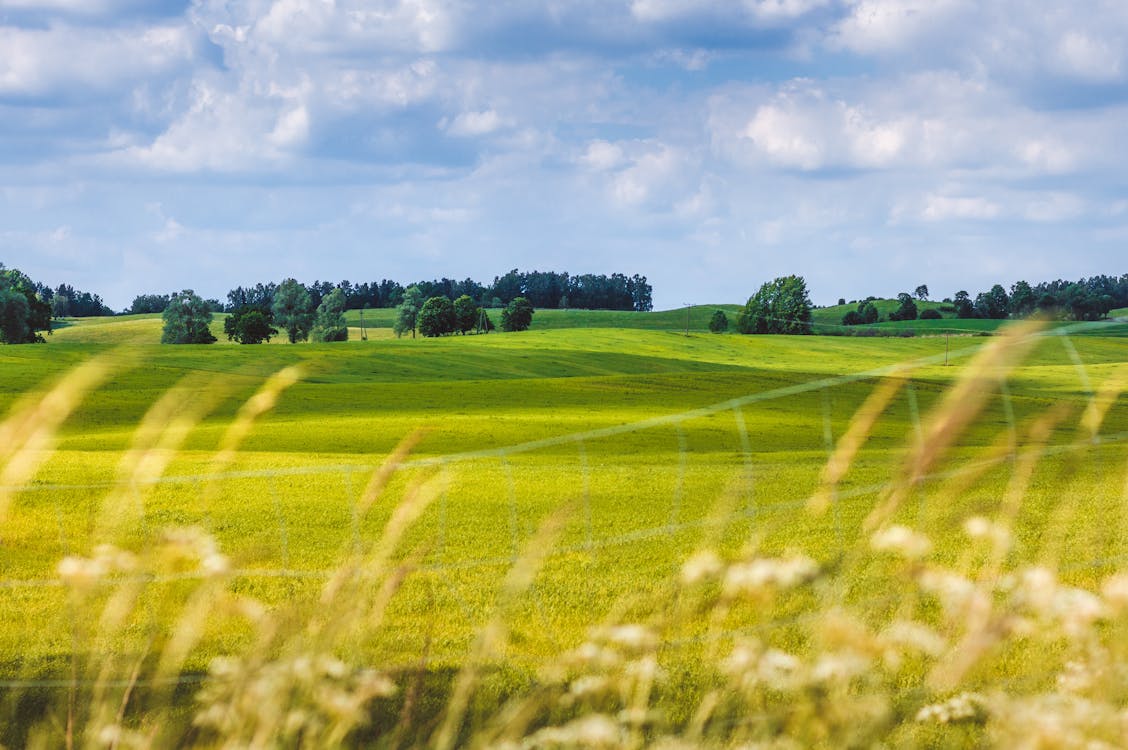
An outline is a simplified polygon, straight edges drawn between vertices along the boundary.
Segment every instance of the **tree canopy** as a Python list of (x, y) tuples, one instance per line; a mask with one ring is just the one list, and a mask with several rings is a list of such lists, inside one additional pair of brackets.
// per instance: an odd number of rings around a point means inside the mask
[(527, 330), (530, 326), (535, 309), (528, 299), (524, 297), (515, 297), (503, 310), (501, 316), (501, 327), (503, 331), (512, 332)]
[(224, 322), (224, 330), (229, 340), (234, 340), (241, 344), (258, 344), (269, 341), (271, 337), (278, 334), (278, 330), (271, 325), (272, 319), (271, 313), (258, 307), (247, 306), (230, 313)]
[(792, 275), (778, 278), (764, 284), (748, 301), (738, 317), (737, 325), (739, 332), (747, 334), (811, 334), (812, 307), (805, 281), (802, 277)]
[(348, 340), (348, 329), (344, 314), (346, 299), (345, 292), (338, 286), (327, 295), (323, 297), (317, 308), (312, 331), (312, 340), (319, 342), (335, 342)]
[(716, 333), (722, 333), (728, 330), (729, 324), (728, 317), (724, 311), (718, 309), (713, 312), (708, 325), (711, 332)]
[(314, 320), (313, 304), (308, 291), (294, 279), (290, 278), (279, 284), (273, 296), (272, 310), (274, 322), (286, 333), (291, 344), (308, 339)]
[(456, 329), (456, 314), (454, 305), (449, 298), (442, 296), (428, 298), (421, 308), (418, 315), (418, 330), (424, 337), (435, 337), (453, 333)]
[(36, 289), (36, 284), (18, 269), (7, 269), (0, 263), (0, 342), (10, 344), (41, 343), (45, 340), (39, 332), (44, 331), (50, 332), (52, 312), (50, 304), (43, 299)]
[(168, 305), (162, 314), (163, 324), (161, 343), (172, 344), (213, 344), (216, 340), (209, 327), (212, 319), (212, 311), (207, 302), (190, 290), (185, 290), (172, 296)]
[(397, 338), (402, 336), (409, 330), (415, 339), (418, 315), (425, 301), (422, 292), (418, 286), (413, 285), (404, 290), (402, 301), (397, 308), (397, 315), (393, 326), (393, 330)]

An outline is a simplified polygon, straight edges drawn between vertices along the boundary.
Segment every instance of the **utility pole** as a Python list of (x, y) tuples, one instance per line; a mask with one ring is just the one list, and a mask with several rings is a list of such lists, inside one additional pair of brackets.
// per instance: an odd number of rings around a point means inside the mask
[(367, 341), (367, 337), (364, 318), (364, 312), (363, 307), (360, 311), (360, 317), (361, 339), (363, 341)]
[(690, 315), (690, 311), (692, 307), (692, 303), (682, 303), (686, 305), (686, 321), (685, 336), (688, 337), (689, 335)]
[(945, 358), (944, 365), (948, 367), (949, 345), (950, 332), (946, 332), (945, 339), (946, 346), (945, 347)]

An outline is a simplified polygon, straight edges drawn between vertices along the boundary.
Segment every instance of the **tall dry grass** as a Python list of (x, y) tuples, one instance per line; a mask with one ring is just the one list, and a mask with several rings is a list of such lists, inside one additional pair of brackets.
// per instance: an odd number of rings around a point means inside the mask
[[(1124, 372), (1102, 383), (1079, 416), (1060, 404), (1000, 435), (981, 467), (1004, 466), (1009, 478), (995, 505), (941, 532), (949, 547), (906, 522), (905, 507), (939, 467), (958, 468), (951, 483), (928, 487), (932, 503), (960, 507), (960, 493), (989, 468), (963, 467), (948, 457), (1033, 344), (1036, 331), (1018, 328), (986, 345), (908, 443), (905, 460), (865, 518), (861, 535), (838, 556), (822, 560), (804, 550), (767, 555), (762, 537), (727, 555), (709, 533), (667, 586), (669, 597), (628, 618), (591, 623), (588, 638), (499, 690), (488, 682), (505, 673), (509, 617), (537, 576), (568, 516), (566, 508), (542, 525), (504, 578), (492, 615), (455, 675), (429, 676), (426, 652), (413, 673), (389, 673), (363, 660), (358, 644), (380, 635), (390, 605), (413, 570), (417, 555), (402, 548), (406, 533), (451, 480), (439, 470), (411, 482), (379, 536), (365, 548), (343, 547), (339, 565), (313, 600), (268, 608), (232, 585), (229, 562), (215, 540), (199, 528), (171, 528), (142, 539), (134, 533), (139, 511), (126, 491), (110, 490), (98, 518), (100, 545), (57, 566), (74, 618), (74, 649), (65, 686), (9, 688), (9, 703), (26, 709), (7, 736), (30, 747), (140, 748), (177, 746), (239, 748), (381, 746), (516, 748), (585, 747), (1119, 747), (1128, 739), (1128, 572), (1111, 570), (1092, 590), (1066, 584), (1055, 566), (1067, 533), (1048, 541), (1037, 563), (1022, 562), (1014, 545), (1024, 503), (1053, 436), (1072, 427), (1075, 447), (1092, 444), (1126, 384)], [(47, 455), (60, 422), (107, 373), (105, 362), (92, 362), (73, 373), (43, 398), (21, 404), (0, 428), (1, 486), (28, 481)], [(139, 487), (161, 475), (206, 407), (186, 387), (173, 389), (152, 408), (120, 462), (118, 487)], [(807, 509), (816, 518), (834, 505), (842, 481), (903, 382), (896, 376), (877, 386), (836, 445)], [(268, 380), (231, 423), (211, 469), (216, 477), (229, 465), (247, 434), (300, 374), (288, 369)], [(216, 620), (240, 623), (245, 636), (203, 676), (185, 673), (184, 666)], [(356, 511), (363, 516), (381, 499), (418, 439), (413, 435), (389, 456), (361, 493)], [(1128, 503), (1128, 467), (1120, 463), (1106, 479)], [(135, 629), (139, 618), (156, 616), (165, 628)], [(215, 501), (215, 485), (204, 483), (202, 503)], [(719, 518), (735, 498), (718, 500)]]

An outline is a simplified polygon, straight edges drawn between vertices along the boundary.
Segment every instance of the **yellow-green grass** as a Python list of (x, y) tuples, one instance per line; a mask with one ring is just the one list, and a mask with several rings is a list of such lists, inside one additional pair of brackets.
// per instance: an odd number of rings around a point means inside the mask
[[(501, 575), (543, 519), (567, 507), (567, 526), (534, 591), (513, 616), (512, 662), (530, 664), (582, 639), (588, 628), (612, 611), (662, 599), (670, 576), (712, 528), (730, 555), (754, 538), (768, 550), (802, 549), (827, 562), (856, 542), (860, 524), (947, 389), (985, 338), (954, 344), (945, 368), (943, 339), (849, 339), (818, 337), (749, 337), (595, 328), (446, 338), (264, 347), (68, 344), (61, 330), (48, 346), (0, 348), (0, 399), (8, 404), (96, 354), (110, 357), (116, 368), (108, 383), (86, 399), (58, 434), (58, 451), (15, 498), (5, 523), (0, 559), (5, 610), (21, 613), (0, 628), (0, 663), (7, 678), (60, 674), (72, 648), (65, 591), (49, 584), (59, 559), (107, 540), (138, 548), (162, 527), (199, 525), (213, 532), (240, 572), (236, 585), (277, 605), (313, 591), (353, 545), (376, 537), (411, 478), (442, 468), (450, 474), (448, 488), (411, 531), (400, 552), (421, 567), (397, 596), (386, 638), (358, 646), (373, 662), (394, 667), (415, 663), (424, 647), (434, 668), (457, 666), (493, 608)], [(1067, 576), (1090, 582), (1126, 553), (1120, 499), (1128, 408), (1118, 400), (1102, 427), (1106, 443), (1077, 448), (1077, 420), (1094, 390), (1126, 366), (1123, 339), (1044, 337), (938, 470), (959, 472), (988, 460), (981, 477), (950, 500), (961, 476), (927, 482), (902, 513), (954, 545), (953, 519), (996, 504), (1008, 483), (1012, 459), (1005, 449), (1053, 406), (1068, 409), (1029, 493), (1017, 555), (1034, 560), (1054, 543)], [(184, 381), (188, 404), (209, 402), (159, 483), (138, 486), (118, 500), (133, 508), (134, 522), (112, 540), (99, 538), (98, 519), (137, 424), (162, 394)], [(816, 487), (829, 450), (874, 387), (878, 368), (924, 360), (869, 433), (832, 513), (809, 519), (801, 508)], [(213, 482), (212, 458), (235, 414), (269, 374), (294, 363), (306, 374), (254, 428), (236, 457)], [(388, 495), (362, 523), (354, 520), (354, 503), (371, 472), (404, 436), (418, 428), (426, 432)], [(237, 630), (212, 633), (188, 663), (193, 670), (241, 642)], [(102, 342), (127, 342), (150, 318), (106, 321)]]
[[(534, 312), (531, 330), (549, 330), (583, 328), (616, 328), (670, 331), (686, 330), (687, 324), (690, 332), (707, 331), (709, 322), (715, 310), (723, 310), (728, 317), (731, 325), (735, 331), (735, 320), (742, 306), (730, 304), (698, 304), (689, 306), (688, 315), (685, 307), (669, 310), (646, 312), (599, 310), (575, 310), (539, 309)], [(393, 328), (397, 312), (393, 309), (369, 309), (363, 311), (364, 323), (371, 329)], [(349, 326), (359, 328), (361, 320), (361, 310), (350, 310), (345, 314)], [(501, 325), (501, 309), (487, 309), (487, 313), (496, 327)]]

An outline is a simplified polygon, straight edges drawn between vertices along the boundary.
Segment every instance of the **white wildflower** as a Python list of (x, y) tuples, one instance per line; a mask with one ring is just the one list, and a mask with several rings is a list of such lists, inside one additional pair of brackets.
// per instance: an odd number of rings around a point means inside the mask
[(1128, 574), (1122, 573), (1117, 573), (1106, 579), (1101, 586), (1101, 591), (1106, 603), (1116, 612), (1122, 612), (1128, 609)]
[(104, 561), (97, 559), (89, 559), (77, 556), (69, 556), (61, 560), (57, 567), (58, 574), (66, 585), (77, 587), (83, 587), (91, 585), (102, 579), (110, 571)]
[(1085, 693), (1093, 687), (1096, 677), (1086, 664), (1076, 660), (1069, 660), (1063, 667), (1062, 671), (1057, 675), (1056, 682), (1058, 690), (1065, 693), (1080, 694)]
[(889, 666), (896, 668), (901, 664), (901, 655), (909, 653), (920, 653), (934, 658), (940, 656), (946, 645), (944, 638), (931, 628), (921, 623), (904, 620), (899, 620), (890, 624), (879, 636), (879, 641), (885, 648), (884, 659)]
[(601, 714), (594, 714), (571, 721), (560, 727), (548, 727), (540, 730), (523, 741), (523, 747), (534, 748), (550, 746), (573, 747), (613, 747), (621, 744), (622, 736), (618, 724), (610, 718)]
[(977, 589), (974, 583), (960, 575), (946, 570), (927, 570), (920, 576), (919, 582), (922, 589), (937, 596), (943, 606), (946, 613), (950, 616), (962, 614), (974, 605), (979, 603), (983, 595)]
[(1106, 610), (1100, 598), (1086, 590), (1075, 588), (1061, 588), (1055, 598), (1055, 610), (1064, 630), (1069, 637), (1077, 638), (1087, 633), (1093, 623), (1106, 617)]
[(979, 694), (965, 692), (951, 698), (946, 701), (921, 708), (916, 715), (915, 719), (919, 722), (950, 723), (981, 721), (985, 719), (986, 713), (985, 699)]
[(1019, 576), (1015, 591), (1015, 598), (1019, 604), (1042, 616), (1052, 617), (1054, 613), (1054, 607), (1057, 591), (1057, 579), (1054, 573), (1046, 568), (1038, 566), (1026, 569)]
[(776, 649), (770, 649), (763, 653), (757, 664), (756, 675), (759, 681), (772, 688), (779, 690), (788, 690), (794, 686), (799, 671), (802, 665), (800, 660), (792, 654)]
[(1009, 531), (1002, 525), (981, 516), (973, 516), (966, 520), (963, 527), (966, 534), (973, 539), (986, 541), (1001, 547), (1009, 547), (1011, 536)]
[(624, 650), (636, 652), (645, 650), (657, 644), (657, 637), (645, 626), (637, 624), (624, 624), (597, 631), (596, 635), (609, 644), (616, 646)]
[(863, 656), (855, 652), (841, 652), (821, 655), (810, 672), (813, 681), (822, 683), (841, 682), (847, 682), (866, 671), (869, 666), (869, 661)]
[(693, 554), (683, 565), (681, 571), (681, 579), (684, 585), (690, 585), (713, 578), (723, 570), (723, 562), (717, 554), (710, 550), (702, 550)]
[(745, 593), (757, 593), (771, 586), (783, 589), (792, 588), (815, 578), (818, 573), (818, 564), (810, 558), (802, 555), (795, 555), (785, 558), (763, 558), (731, 565), (726, 572), (723, 584), (724, 592), (730, 596)]
[(576, 697), (581, 697), (595, 695), (605, 692), (609, 686), (609, 681), (605, 676), (586, 675), (578, 678), (569, 684), (569, 693)]
[(651, 682), (660, 676), (660, 669), (656, 658), (649, 654), (648, 656), (632, 661), (625, 665), (624, 669), (624, 673), (643, 682)]
[(908, 559), (921, 559), (931, 551), (932, 544), (928, 538), (904, 526), (898, 525), (893, 525), (875, 533), (871, 538), (871, 546), (875, 551), (889, 552), (900, 555)]

